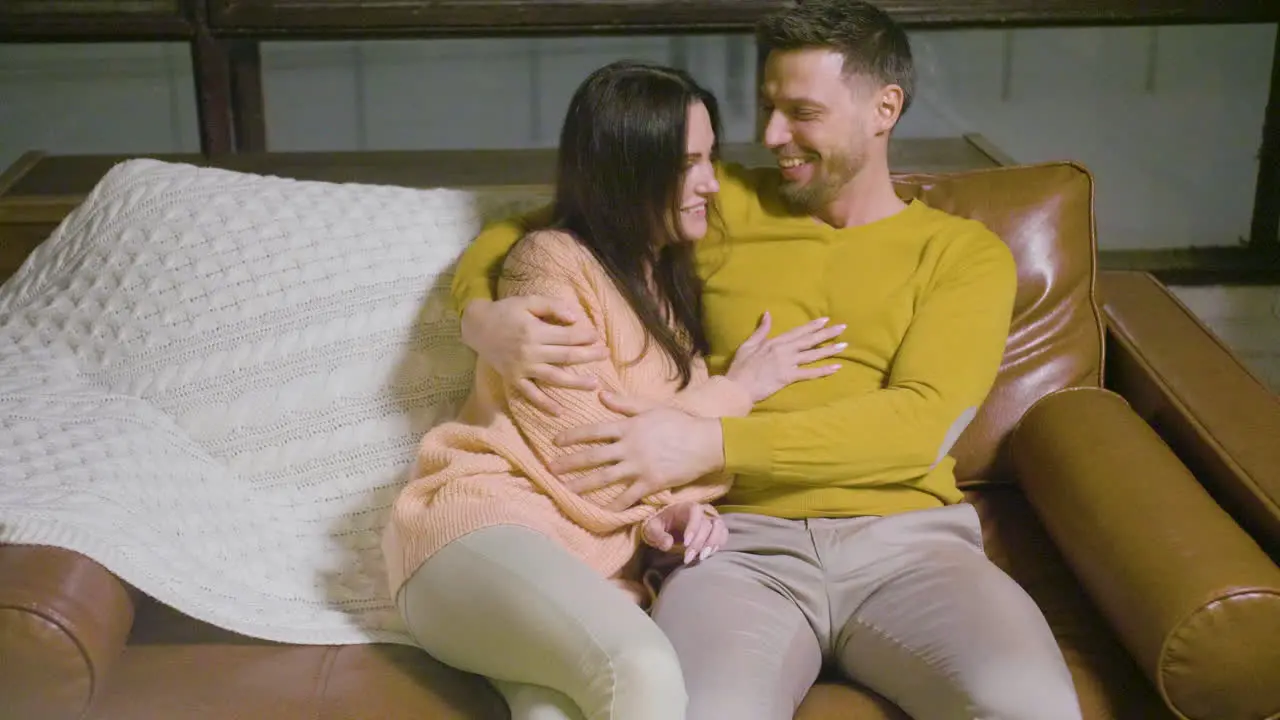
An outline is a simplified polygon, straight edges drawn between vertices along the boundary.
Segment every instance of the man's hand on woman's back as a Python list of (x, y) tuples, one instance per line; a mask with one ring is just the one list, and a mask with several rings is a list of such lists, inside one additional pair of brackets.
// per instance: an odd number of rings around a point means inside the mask
[(555, 438), (556, 444), (565, 447), (594, 443), (598, 445), (556, 458), (549, 463), (550, 470), (561, 477), (580, 471), (586, 473), (583, 477), (564, 481), (567, 487), (580, 494), (618, 483), (624, 483), (628, 486), (606, 506), (608, 510), (623, 511), (655, 492), (682, 486), (722, 469), (723, 464), (722, 437), (719, 421), (714, 418), (699, 418), (667, 406), (652, 407), (650, 402), (601, 393), (601, 400), (604, 406), (625, 417), (616, 421), (568, 429)]
[(550, 415), (558, 415), (560, 407), (539, 385), (588, 390), (597, 388), (595, 377), (568, 372), (563, 366), (603, 360), (608, 357), (608, 349), (602, 344), (594, 327), (581, 311), (563, 300), (522, 295), (494, 301), (477, 299), (467, 303), (461, 319), (462, 341), (484, 361), (515, 386), (532, 404)]

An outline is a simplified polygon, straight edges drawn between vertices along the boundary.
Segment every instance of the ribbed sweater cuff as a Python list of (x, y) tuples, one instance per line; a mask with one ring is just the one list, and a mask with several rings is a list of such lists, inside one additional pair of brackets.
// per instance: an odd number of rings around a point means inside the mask
[(725, 465), (725, 469), (728, 473), (750, 475), (765, 475), (771, 472), (773, 465), (773, 429), (768, 417), (726, 417), (721, 419)]

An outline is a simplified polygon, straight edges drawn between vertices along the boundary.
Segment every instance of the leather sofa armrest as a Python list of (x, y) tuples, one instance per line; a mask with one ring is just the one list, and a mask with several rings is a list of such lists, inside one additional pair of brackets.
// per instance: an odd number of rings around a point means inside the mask
[(1280, 561), (1280, 430), (1280, 399), (1257, 379), (1236, 355), (1165, 287), (1149, 274), (1136, 272), (1106, 272), (1100, 276), (1101, 303), (1108, 329), (1106, 385), (1124, 396), (1136, 412), (1156, 430), (1204, 486), (1276, 560)]
[(1273, 718), (1280, 710), (1280, 608), (1280, 568), (1212, 498), (1159, 437), (1117, 394), (1094, 387), (1054, 392), (1033, 405), (1014, 430), (1008, 446), (1013, 472), (1034, 510), (1084, 588), (1171, 709), (1184, 719)]
[(81, 718), (103, 687), (113, 663), (123, 651), (134, 621), (135, 591), (97, 563), (76, 552), (45, 546), (0, 545), (0, 668), (0, 720), (39, 718), (50, 720)]

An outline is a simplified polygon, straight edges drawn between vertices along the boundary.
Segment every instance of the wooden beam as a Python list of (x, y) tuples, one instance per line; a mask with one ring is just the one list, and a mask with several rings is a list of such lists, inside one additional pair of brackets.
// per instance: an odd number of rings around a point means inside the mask
[[(365, 37), (395, 35), (420, 37), (459, 34), (488, 36), (539, 33), (749, 32), (760, 16), (784, 6), (786, 0), (211, 0), (207, 12), (199, 12), (198, 25), (208, 21), (217, 35)], [(1272, 0), (929, 0), (880, 0), (879, 4), (910, 28), (929, 28), (1024, 25), (1028, 26), (1211, 23), (1259, 23), (1280, 21), (1280, 4)], [(0, 4), (0, 41), (72, 41), (192, 39), (197, 29), (186, 8), (204, 4), (204, 0), (3, 0)]]
[(231, 108), (236, 152), (251, 153), (267, 152), (267, 134), (259, 42), (255, 40), (232, 40), (228, 47), (228, 57), (231, 87)]
[(1214, 247), (1167, 248), (1147, 250), (1100, 250), (1098, 254), (1100, 270), (1128, 270), (1149, 272), (1167, 285), (1280, 285), (1280, 257), (1263, 257), (1249, 248), (1238, 246)]
[[(788, 4), (782, 0), (211, 0), (210, 23), (219, 34), (306, 37), (345, 37), (475, 35), (494, 36), (537, 33), (635, 33), (748, 32), (761, 17)], [(878, 4), (910, 28), (933, 28), (995, 26), (1128, 25), (1206, 23), (1255, 23), (1280, 21), (1280, 3), (1273, 0), (983, 0), (881, 0)]]
[[(127, 159), (141, 157), (307, 180), (385, 184), (409, 187), (466, 187), (504, 185), (548, 185), (554, 181), (556, 150), (552, 148), (516, 149), (239, 153), (206, 157), (195, 154), (126, 154), (48, 155), (37, 153), (23, 157), (12, 172), (14, 179), (6, 194), (10, 198), (70, 197), (87, 195), (112, 166)], [(890, 144), (890, 165), (897, 172), (947, 172), (997, 167), (996, 163), (964, 137), (893, 139)], [(774, 163), (771, 154), (757, 143), (728, 143), (721, 148), (725, 160), (751, 165)]]
[(234, 147), (234, 118), (232, 80), (228, 40), (215, 37), (203, 23), (206, 17), (206, 0), (195, 0), (194, 5), (197, 21), (196, 34), (191, 44), (193, 77), (195, 88), (197, 117), (201, 151), (206, 156), (219, 155), (231, 153)]
[(22, 179), (27, 173), (44, 159), (45, 153), (41, 151), (28, 151), (23, 154), (10, 166), (0, 174), (0, 198)]
[(1280, 21), (1280, 4), (1270, 0), (932, 0), (881, 0), (878, 4), (905, 25), (921, 27), (985, 26), (1150, 25), (1216, 23), (1256, 23)]
[(460, 34), (494, 36), (528, 33), (616, 33), (724, 31), (747, 28), (766, 12), (781, 5), (777, 0), (652, 0), (635, 2), (622, 0), (256, 0), (213, 0), (211, 23), (221, 33), (359, 37), (398, 35), (421, 37)]
[(0, 42), (47, 42), (187, 39), (193, 35), (194, 28), (185, 11), (184, 0), (0, 0)]
[(1272, 256), (1280, 256), (1280, 28), (1278, 28), (1274, 50), (1270, 89), (1264, 120), (1262, 143), (1259, 155), (1259, 169), (1255, 191), (1255, 198), (1249, 243), (1250, 247)]

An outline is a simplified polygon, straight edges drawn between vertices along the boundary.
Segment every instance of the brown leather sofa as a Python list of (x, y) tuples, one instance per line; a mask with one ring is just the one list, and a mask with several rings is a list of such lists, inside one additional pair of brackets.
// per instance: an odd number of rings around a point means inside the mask
[[(1280, 715), (1280, 404), (1166, 289), (1146, 274), (1096, 272), (1092, 178), (1072, 163), (948, 174), (898, 176), (900, 191), (950, 211), (983, 220), (1014, 248), (1020, 270), (1020, 289), (1003, 371), (982, 412), (955, 450), (961, 482), (982, 517), (989, 556), (1027, 588), (1050, 620), (1076, 680), (1086, 718), (1256, 720)], [(414, 648), (394, 646), (304, 647), (258, 641), (203, 625), (141, 596), (99, 565), (77, 554), (48, 547), (0, 547), (0, 718), (21, 720), (267, 718), (497, 719), (507, 717), (502, 701), (481, 679), (448, 669)], [(807, 720), (904, 717), (885, 700), (832, 676), (815, 686), (796, 715)]]

